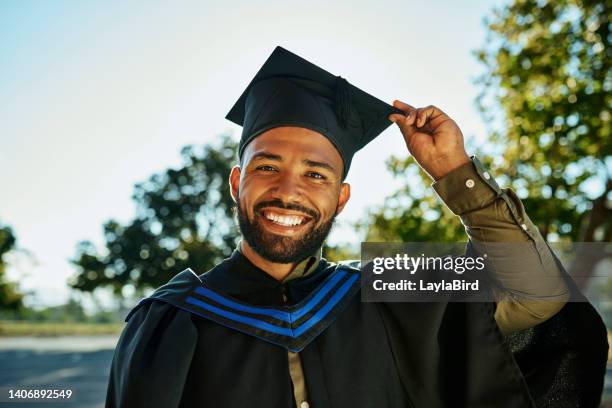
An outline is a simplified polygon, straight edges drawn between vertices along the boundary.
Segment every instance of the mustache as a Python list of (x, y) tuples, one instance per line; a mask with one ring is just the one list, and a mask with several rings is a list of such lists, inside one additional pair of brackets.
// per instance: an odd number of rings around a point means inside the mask
[(303, 206), (298, 204), (290, 203), (284, 203), (280, 200), (270, 200), (261, 202), (255, 205), (254, 211), (258, 211), (264, 208), (276, 207), (282, 209), (298, 211), (303, 213), (313, 218), (316, 222), (319, 221), (320, 216), (318, 212), (312, 209)]

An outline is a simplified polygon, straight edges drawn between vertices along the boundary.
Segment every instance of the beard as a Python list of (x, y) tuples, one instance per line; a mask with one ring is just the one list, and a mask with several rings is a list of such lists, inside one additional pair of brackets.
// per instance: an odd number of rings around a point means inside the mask
[[(330, 232), (335, 220), (336, 214), (316, 228), (321, 215), (315, 211), (296, 204), (285, 204), (278, 200), (262, 202), (254, 206), (254, 219), (250, 220), (242, 207), (241, 200), (237, 196), (237, 204), (235, 208), (239, 228), (243, 237), (252, 249), (265, 259), (275, 263), (298, 263), (313, 255), (316, 251), (320, 249)], [(258, 210), (265, 207), (273, 207), (303, 212), (311, 217), (312, 226), (298, 237), (288, 237), (268, 232), (261, 223), (261, 216)]]

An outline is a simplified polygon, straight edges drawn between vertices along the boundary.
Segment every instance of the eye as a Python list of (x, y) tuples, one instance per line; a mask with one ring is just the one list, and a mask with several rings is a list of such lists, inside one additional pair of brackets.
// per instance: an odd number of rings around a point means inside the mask
[(312, 171), (307, 173), (307, 176), (312, 178), (319, 179), (323, 180), (327, 178), (321, 174), (317, 172), (312, 172)]
[(271, 171), (275, 171), (277, 170), (273, 167), (268, 165), (261, 165), (256, 167), (256, 170), (261, 170), (267, 172)]

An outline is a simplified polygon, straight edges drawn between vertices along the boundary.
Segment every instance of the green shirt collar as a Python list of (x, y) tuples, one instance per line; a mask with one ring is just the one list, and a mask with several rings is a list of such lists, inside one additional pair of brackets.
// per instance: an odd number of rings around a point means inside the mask
[[(322, 246), (311, 256), (310, 256), (296, 265), (296, 267), (280, 282), (284, 283), (297, 278), (303, 277), (315, 270), (319, 263), (322, 257)], [(240, 241), (236, 248), (237, 251), (242, 253), (240, 249)]]
[(302, 277), (307, 275), (313, 271), (318, 265), (321, 259), (322, 255), (322, 248), (319, 248), (313, 255), (309, 257), (297, 264), (293, 271), (288, 274), (282, 281), (284, 283), (294, 279)]

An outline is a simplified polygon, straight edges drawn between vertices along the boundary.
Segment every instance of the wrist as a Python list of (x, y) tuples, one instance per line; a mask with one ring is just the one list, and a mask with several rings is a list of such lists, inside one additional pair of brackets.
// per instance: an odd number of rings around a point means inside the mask
[(450, 158), (449, 156), (439, 160), (440, 166), (433, 168), (428, 172), (431, 178), (435, 181), (437, 181), (464, 165), (471, 162), (471, 158), (467, 155), (464, 151), (463, 154)]

